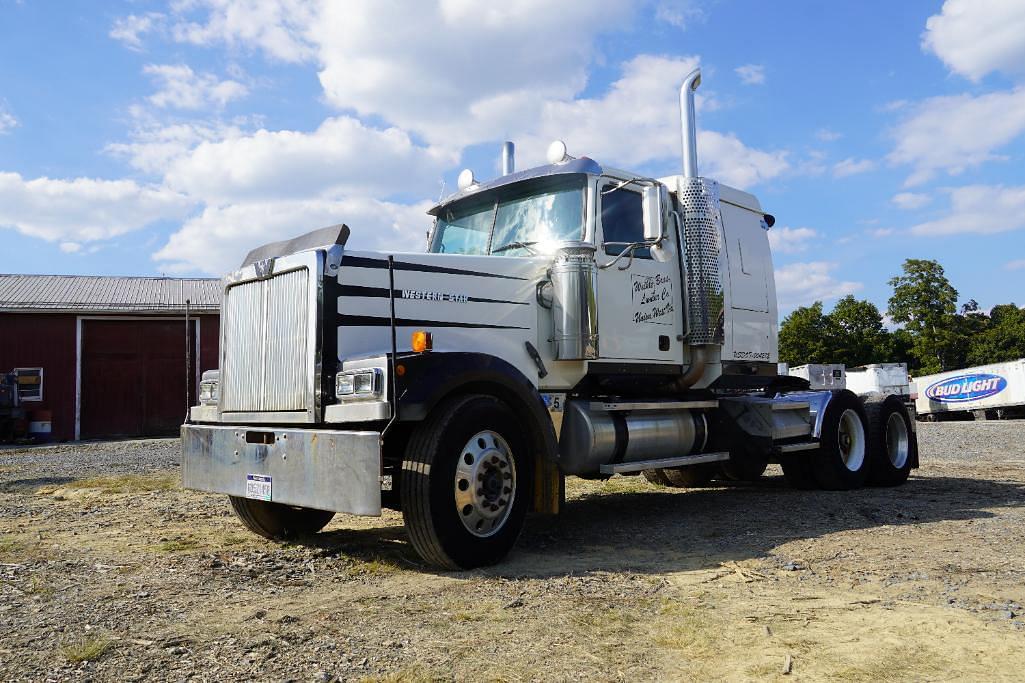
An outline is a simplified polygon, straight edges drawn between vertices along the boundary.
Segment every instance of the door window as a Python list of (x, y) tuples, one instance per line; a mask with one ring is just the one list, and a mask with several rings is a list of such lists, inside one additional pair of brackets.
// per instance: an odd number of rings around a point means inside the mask
[[(612, 189), (616, 185), (608, 185), (603, 188), (601, 199), (601, 218), (606, 254), (616, 256), (623, 252), (627, 244), (644, 241), (643, 207), (642, 194), (626, 189)], [(636, 258), (651, 258), (650, 248), (645, 247), (634, 249), (633, 254)]]

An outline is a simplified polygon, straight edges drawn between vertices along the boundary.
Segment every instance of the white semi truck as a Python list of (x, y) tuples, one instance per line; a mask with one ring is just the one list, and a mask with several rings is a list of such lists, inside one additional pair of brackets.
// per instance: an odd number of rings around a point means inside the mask
[(503, 176), (483, 183), (464, 170), (457, 192), (429, 210), (434, 219), (426, 254), (350, 251), (344, 225), (255, 249), (224, 282), (219, 370), (204, 374), (199, 402), (182, 428), (184, 486), (228, 495), (238, 516), (253, 532), (274, 539), (319, 531), (337, 512), (376, 516), (384, 506), (401, 510), (411, 543), (424, 561), (442, 568), (466, 568), (498, 562), (512, 548), (528, 512), (557, 513), (563, 504), (565, 476), (596, 478), (640, 473), (665, 486), (694, 486), (717, 476), (756, 478), (770, 461), (781, 463), (787, 480), (796, 487), (836, 489), (902, 484), (917, 461), (916, 441), (907, 412), (898, 397), (875, 396), (866, 401), (845, 390), (811, 391), (806, 381), (777, 374), (777, 307), (767, 232), (774, 220), (752, 195), (698, 176), (693, 105), (701, 73), (695, 70), (682, 85), (683, 174), (658, 180), (568, 155), (562, 143), (552, 143), (547, 165), (515, 172), (511, 143), (503, 151)]

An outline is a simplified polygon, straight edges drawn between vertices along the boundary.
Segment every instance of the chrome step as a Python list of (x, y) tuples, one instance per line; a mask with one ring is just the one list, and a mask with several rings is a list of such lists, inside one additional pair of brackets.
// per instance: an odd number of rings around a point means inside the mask
[(714, 452), (669, 458), (621, 463), (608, 464), (600, 466), (600, 472), (604, 474), (610, 474), (636, 472), (648, 469), (680, 467), (729, 460), (729, 452)]
[(718, 400), (710, 400), (680, 401), (649, 401), (643, 402), (591, 401), (589, 406), (591, 410), (618, 411), (649, 410), (672, 410), (717, 408), (719, 404)]
[(815, 441), (813, 442), (803, 442), (783, 444), (777, 446), (777, 450), (782, 453), (787, 453), (794, 452), (817, 449), (820, 445), (820, 442)]

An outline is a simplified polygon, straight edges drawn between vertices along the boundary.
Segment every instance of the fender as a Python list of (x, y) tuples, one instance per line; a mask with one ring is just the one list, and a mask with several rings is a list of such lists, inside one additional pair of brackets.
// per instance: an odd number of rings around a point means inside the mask
[(398, 354), (395, 364), (405, 366), (404, 374), (396, 376), (397, 402), (397, 419), (401, 422), (415, 422), (423, 420), (442, 399), (455, 393), (468, 393), (477, 391), (496, 395), (507, 403), (521, 421), (534, 426), (529, 432), (536, 435), (534, 447), (550, 462), (556, 463), (558, 447), (554, 428), (546, 406), (534, 384), (516, 368), (501, 358), (487, 354), (474, 352), (443, 352), (432, 351), (419, 354)]

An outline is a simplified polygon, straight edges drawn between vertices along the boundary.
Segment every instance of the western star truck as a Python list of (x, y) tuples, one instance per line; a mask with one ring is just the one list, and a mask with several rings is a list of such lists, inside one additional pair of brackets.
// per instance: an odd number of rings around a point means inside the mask
[(557, 514), (564, 501), (564, 478), (641, 474), (664, 486), (698, 486), (717, 476), (753, 480), (771, 463), (781, 463), (787, 481), (796, 487), (838, 489), (902, 484), (918, 461), (915, 435), (900, 397), (810, 389), (807, 381), (777, 374), (777, 309), (768, 234), (774, 220), (752, 195), (698, 175), (694, 103), (701, 72), (695, 70), (681, 86), (683, 175), (655, 179), (569, 156), (563, 143), (552, 143), (547, 165), (515, 172), (511, 142), (503, 149), (503, 175), (484, 183), (463, 171), (457, 191), (429, 211), (434, 220), (426, 254), (348, 250), (349, 227), (341, 225), (256, 249), (224, 280), (219, 370), (204, 374), (199, 399), (182, 431), (184, 486), (228, 495), (241, 521), (258, 535), (279, 538), (317, 532), (338, 512), (378, 516), (383, 506), (401, 510), (411, 544), (427, 564), (463, 569), (498, 562), (512, 547), (529, 512)]

